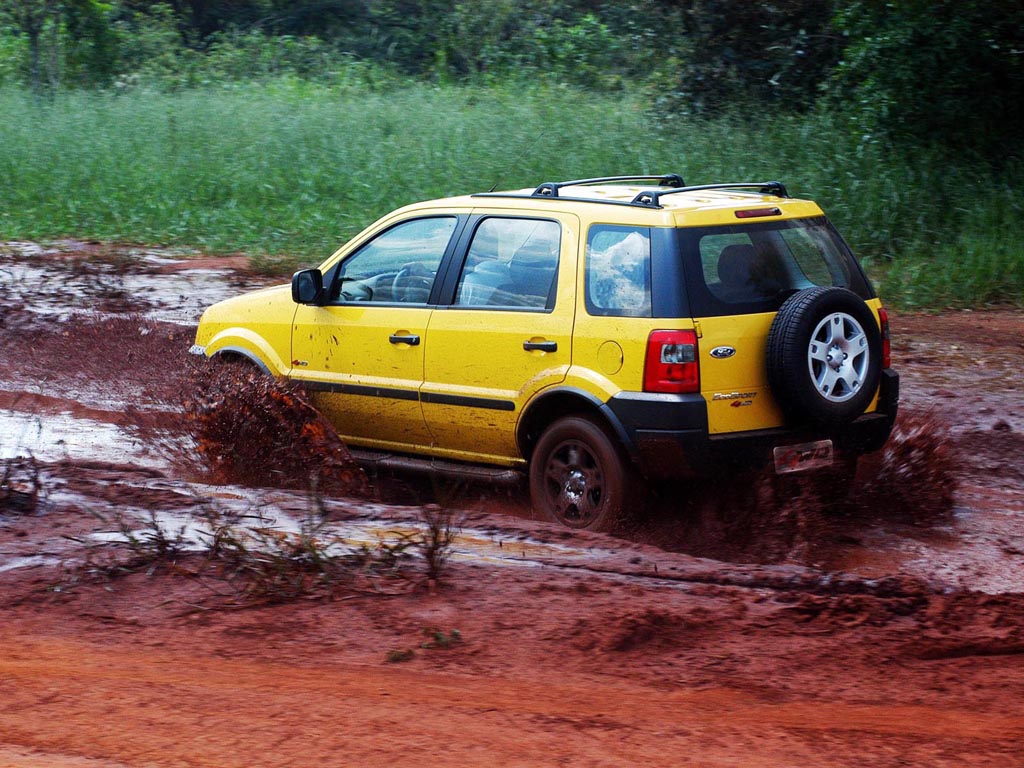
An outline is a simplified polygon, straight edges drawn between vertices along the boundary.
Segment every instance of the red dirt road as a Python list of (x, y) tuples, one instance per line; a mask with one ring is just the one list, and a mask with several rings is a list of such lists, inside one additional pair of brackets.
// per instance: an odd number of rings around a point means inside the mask
[[(152, 454), (120, 428), (132, 422), (123, 405), (148, 407), (159, 421), (183, 381), (168, 350), (187, 350), (189, 327), (127, 317), (127, 310), (174, 314), (173, 301), (137, 302), (113, 272), (102, 274), (104, 316), (26, 313), (8, 292), (0, 319), (0, 416), (7, 455), (33, 445), (44, 495), (36, 513), (0, 507), (0, 768), (97, 768), (195, 766), (800, 766), (1024, 766), (1024, 428), (1018, 370), (1024, 315), (1008, 312), (894, 318), (894, 358), (904, 377), (904, 403), (910, 410), (941, 406), (956, 469), (955, 512), (939, 520), (847, 514), (816, 530), (814, 543), (773, 557), (714, 539), (685, 541), (690, 526), (657, 519), (619, 537), (568, 533), (529, 518), (521, 499), (472, 488), (451, 490), (457, 503), (469, 509), (457, 553), (433, 591), (412, 576), (380, 590), (342, 589), (332, 600), (302, 599), (276, 604), (223, 600), (224, 582), (202, 577), (199, 555), (186, 555), (118, 576), (100, 577), (83, 564), (117, 513), (141, 517), (150, 511), (186, 518), (207, 504), (257, 505), (293, 515), (309, 506), (301, 493), (204, 485), (167, 456), (183, 443), (169, 439)], [(416, 507), (337, 499), (324, 502), (336, 525), (400, 528), (419, 520)], [(8, 271), (58, 270), (88, 246), (59, 254), (10, 250)], [(158, 281), (184, 268), (139, 261), (127, 274), (154, 281), (151, 296), (167, 297)], [(237, 280), (227, 268), (194, 279), (221, 285)], [(83, 304), (96, 299), (82, 280)], [(732, 560), (694, 557), (731, 552)]]

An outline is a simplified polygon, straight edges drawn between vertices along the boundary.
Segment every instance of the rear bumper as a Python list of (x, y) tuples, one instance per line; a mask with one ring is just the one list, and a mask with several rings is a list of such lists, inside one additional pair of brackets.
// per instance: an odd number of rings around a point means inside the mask
[(632, 458), (644, 475), (652, 478), (703, 477), (735, 472), (737, 468), (761, 466), (771, 461), (773, 447), (831, 438), (836, 450), (843, 453), (861, 454), (876, 450), (884, 444), (890, 433), (898, 411), (899, 377), (895, 370), (885, 369), (880, 386), (878, 409), (838, 428), (791, 427), (720, 435), (709, 435), (706, 403), (701, 395), (654, 395), (643, 393), (624, 393), (615, 397), (604, 406), (605, 414), (615, 425)]

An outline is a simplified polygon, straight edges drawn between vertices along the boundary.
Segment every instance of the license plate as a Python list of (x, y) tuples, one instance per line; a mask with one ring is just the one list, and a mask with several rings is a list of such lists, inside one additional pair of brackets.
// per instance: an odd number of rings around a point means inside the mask
[(831, 440), (822, 440), (796, 445), (775, 447), (773, 452), (775, 469), (776, 474), (783, 474), (830, 466), (833, 462), (833, 445)]

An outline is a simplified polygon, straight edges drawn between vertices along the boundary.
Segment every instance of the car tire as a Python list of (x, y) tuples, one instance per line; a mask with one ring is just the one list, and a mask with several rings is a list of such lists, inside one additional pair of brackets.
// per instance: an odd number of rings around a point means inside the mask
[(845, 288), (815, 287), (799, 291), (784, 302), (774, 320), (768, 333), (767, 348), (768, 380), (777, 401), (790, 420), (826, 427), (841, 426), (860, 416), (874, 398), (881, 375), (882, 347), (881, 335), (873, 312), (860, 297)]
[(556, 420), (542, 435), (533, 452), (529, 471), (531, 496), (534, 510), (551, 520), (571, 528), (595, 531), (611, 531), (624, 517), (629, 504), (633, 513), (642, 505), (642, 495), (632, 467), (614, 438), (592, 420), (577, 415)]

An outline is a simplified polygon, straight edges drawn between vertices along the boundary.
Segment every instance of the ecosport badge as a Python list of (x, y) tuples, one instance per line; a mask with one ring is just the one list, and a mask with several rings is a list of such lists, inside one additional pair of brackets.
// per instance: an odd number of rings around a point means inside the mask
[(757, 394), (756, 392), (733, 392), (729, 393), (717, 393), (713, 394), (712, 399), (713, 401), (724, 400), (742, 400), (755, 398)]
[(728, 346), (720, 346), (710, 350), (710, 356), (717, 359), (724, 359), (732, 357), (736, 352), (735, 348)]

